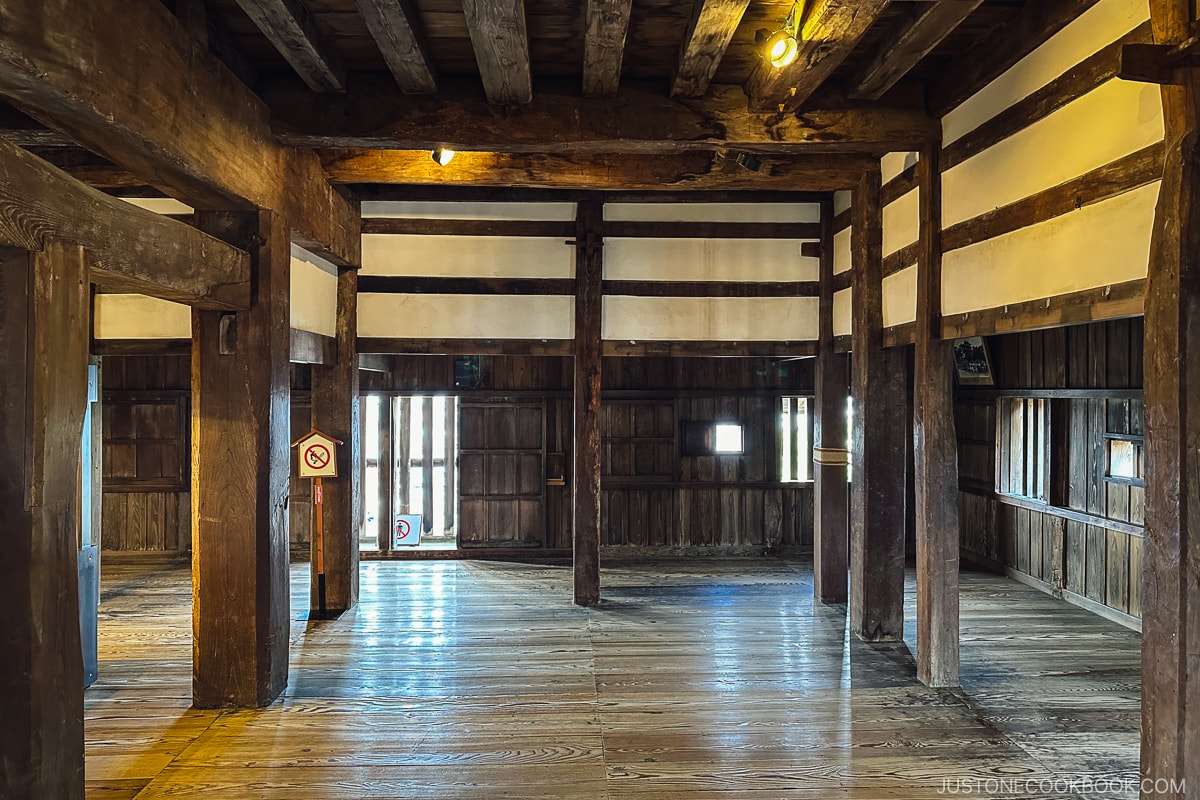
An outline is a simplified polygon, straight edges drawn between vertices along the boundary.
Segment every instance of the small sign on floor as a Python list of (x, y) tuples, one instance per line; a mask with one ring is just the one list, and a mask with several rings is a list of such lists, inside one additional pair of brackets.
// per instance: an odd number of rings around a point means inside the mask
[(397, 515), (393, 528), (392, 547), (394, 548), (419, 545), (422, 527), (422, 515)]

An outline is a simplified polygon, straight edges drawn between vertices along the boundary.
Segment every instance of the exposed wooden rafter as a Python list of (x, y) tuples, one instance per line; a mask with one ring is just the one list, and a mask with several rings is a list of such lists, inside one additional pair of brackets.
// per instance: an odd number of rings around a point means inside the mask
[(929, 3), (916, 4), (913, 15), (898, 33), (882, 42), (871, 55), (852, 83), (849, 96), (859, 99), (879, 99), (913, 68), (980, 5), (984, 0), (937, 0)]
[(883, 152), (914, 149), (940, 135), (940, 124), (921, 108), (883, 105), (850, 104), (806, 109), (803, 113), (765, 115), (750, 113), (740, 87), (714, 85), (701, 100), (666, 98), (657, 87), (625, 84), (617, 97), (581, 99), (571, 86), (540, 87), (537, 97), (525, 107), (503, 115), (494, 114), (485, 102), (465, 92), (442, 92), (436, 97), (400, 96), (383, 83), (362, 80), (347, 95), (317, 97), (295, 83), (266, 85), (260, 91), (274, 111), (277, 132), (284, 143), (297, 147), (428, 150), (443, 144), (459, 151), (482, 150), (515, 153), (581, 154), (588, 153), (674, 153), (721, 148), (742, 152)]
[(415, 8), (409, 0), (357, 0), (357, 5), (370, 32), (397, 84), (404, 93), (431, 94), (437, 91), (436, 75)]
[(795, 61), (787, 67), (776, 69), (765, 61), (760, 61), (746, 84), (746, 90), (752, 110), (763, 112), (794, 110), (806, 102), (853, 50), (889, 4), (891, 0), (817, 0), (816, 4), (805, 14), (798, 33), (799, 53)]
[(91, 281), (105, 286), (209, 309), (244, 309), (250, 304), (250, 262), (247, 254), (189, 226), (139, 208), (89, 188), (31, 154), (7, 142), (0, 142), (0, 246), (36, 251), (44, 249), (51, 238), (85, 248)]
[[(179, 21), (160, 3), (92, 0), (84, 4), (61, 0), (31, 4), (17, 0), (0, 0), (0, 91), (31, 116), (140, 177), (144, 181), (199, 209), (268, 208), (284, 212), (296, 237), (309, 249), (342, 265), (358, 264), (358, 209), (330, 188), (313, 153), (282, 147), (271, 132), (269, 110), (216, 57), (200, 48)], [(129, 30), (138, 30), (138, 48), (123, 46)], [(44, 23), (48, 17), (56, 20), (52, 31)]]
[(237, 0), (238, 4), (312, 90), (318, 92), (343, 91), (345, 87), (345, 69), (340, 58), (317, 27), (302, 0)]
[(587, 96), (608, 96), (616, 93), (620, 82), (622, 61), (632, 4), (632, 0), (588, 0), (584, 48), (583, 75), (583, 94)]
[(325, 154), (325, 170), (333, 182), (340, 184), (414, 184), (479, 186), (534, 187), (598, 190), (723, 189), (756, 189), (832, 191), (851, 186), (876, 159), (870, 156), (844, 154), (815, 157), (763, 157), (761, 170), (755, 173), (739, 166), (734, 158), (699, 151), (672, 155), (581, 156), (515, 154), (478, 152), (459, 153), (447, 167), (441, 167), (430, 158), (428, 151), (363, 151), (330, 151)]
[(670, 95), (681, 97), (700, 97), (705, 94), (732, 38), (749, 4), (749, 0), (697, 0), (680, 48), (678, 62), (672, 82)]
[(524, 0), (463, 0), (462, 6), (485, 93), (490, 103), (507, 106), (527, 104), (532, 98), (531, 69)]

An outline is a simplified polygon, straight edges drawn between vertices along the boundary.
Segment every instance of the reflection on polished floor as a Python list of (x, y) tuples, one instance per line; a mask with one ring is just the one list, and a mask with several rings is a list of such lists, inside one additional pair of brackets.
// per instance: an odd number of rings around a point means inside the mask
[[(821, 798), (936, 798), (949, 791), (979, 797), (1072, 797), (1088, 778), (1133, 778), (1138, 762), (1139, 640), (1137, 634), (1001, 577), (963, 575), (963, 692), (935, 691), (920, 686), (906, 646), (869, 646), (847, 638), (843, 609), (813, 605), (810, 568), (800, 563), (769, 559), (705, 559), (610, 564), (602, 574), (606, 603), (589, 611), (571, 605), (569, 566), (475, 562), (371, 562), (362, 564), (362, 604), (338, 621), (305, 620), (307, 565), (293, 567), (291, 677), (286, 695), (267, 710), (228, 712), (190, 710), (190, 598), (187, 569), (107, 567), (101, 611), (101, 678), (87, 693), (88, 798), (267, 798), (289, 800), (356, 798)], [(1137, 796), (1110, 784), (1095, 797)]]

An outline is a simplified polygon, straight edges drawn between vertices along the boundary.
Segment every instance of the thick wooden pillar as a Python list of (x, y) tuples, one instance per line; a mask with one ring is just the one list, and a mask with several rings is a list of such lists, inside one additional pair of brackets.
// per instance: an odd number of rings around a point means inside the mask
[(843, 603), (847, 602), (848, 574), (848, 508), (846, 407), (849, 394), (847, 357), (834, 351), (833, 314), (833, 268), (832, 201), (821, 204), (822, 236), (820, 276), (818, 353), (816, 367), (814, 423), (814, 592), (817, 599), (826, 603)]
[[(1143, 603), (1142, 739), (1142, 798), (1182, 798), (1200, 795), (1200, 457), (1200, 273), (1200, 69), (1179, 69), (1179, 84), (1161, 86), (1165, 132), (1165, 161), (1151, 245), (1145, 315), (1145, 396), (1146, 492)], [(1151, 22), (1155, 42), (1177, 46), (1189, 40), (1193, 22), (1189, 0), (1150, 0)]]
[(252, 254), (252, 302), (249, 311), (235, 313), (194, 311), (192, 357), (193, 697), (196, 707), (254, 707), (268, 704), (286, 687), (289, 637), (288, 502), (290, 470), (290, 369), (289, 358), (290, 244), (288, 226), (272, 212), (198, 213), (197, 227)]
[(899, 641), (903, 634), (904, 572), (905, 446), (904, 416), (906, 376), (904, 352), (898, 348), (884, 349), (882, 337), (882, 233), (879, 170), (866, 172), (854, 193), (852, 214), (853, 310), (852, 355), (853, 420), (851, 446), (852, 463), (850, 557), (851, 568), (849, 610), (851, 631), (865, 641)]
[(585, 199), (578, 204), (576, 227), (576, 294), (575, 313), (574, 396), (573, 543), (574, 603), (585, 606), (594, 605), (599, 599), (599, 558), (601, 507), (600, 403), (602, 358), (602, 242), (597, 230), (602, 219), (602, 203)]
[(954, 421), (952, 344), (941, 339), (941, 195), (938, 144), (922, 149), (917, 167), (920, 213), (916, 328), (914, 354), (914, 414), (913, 437), (915, 475), (917, 578), (917, 666), (919, 679), (928, 686), (947, 687), (959, 685), (959, 544), (957, 443)]
[[(312, 418), (314, 427), (344, 443), (337, 450), (338, 477), (323, 480), (323, 505), (324, 561), (326, 581), (326, 616), (335, 616), (357, 605), (359, 590), (359, 538), (362, 520), (359, 378), (357, 346), (357, 270), (341, 269), (338, 276), (336, 329), (337, 347), (336, 364), (312, 367)], [(316, 543), (314, 535), (312, 546), (310, 608), (319, 608), (317, 574)], [(390, 522), (386, 516), (381, 527), (390, 531)], [(382, 414), (386, 417), (388, 409), (383, 407)], [(380, 511), (387, 515), (386, 504)]]
[(82, 799), (84, 795), (83, 754), (83, 670), (77, 564), (80, 520), (79, 495), (83, 421), (86, 404), (89, 330), (89, 286), (82, 249), (52, 242), (39, 253), (0, 250), (0, 450), (0, 555), (4, 574), (0, 584), (0, 688), (4, 711), (0, 718), (0, 797), (26, 800), (45, 798)]

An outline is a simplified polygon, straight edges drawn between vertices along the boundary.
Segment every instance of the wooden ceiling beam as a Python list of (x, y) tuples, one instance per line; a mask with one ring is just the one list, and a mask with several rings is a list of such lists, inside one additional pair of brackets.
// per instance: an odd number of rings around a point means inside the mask
[(615, 98), (583, 98), (570, 86), (546, 86), (529, 105), (502, 115), (495, 114), (484, 101), (468, 92), (444, 91), (436, 97), (402, 96), (370, 77), (356, 78), (354, 91), (342, 96), (315, 96), (295, 82), (268, 84), (260, 90), (276, 113), (276, 130), (284, 144), (320, 148), (430, 150), (442, 144), (460, 151), (474, 150), (519, 153), (672, 153), (719, 148), (762, 153), (878, 152), (913, 149), (940, 136), (940, 124), (921, 108), (873, 104), (854, 104), (773, 115), (749, 114), (740, 86), (712, 86), (702, 100), (669, 99), (653, 87), (626, 84)]
[[(138, 176), (144, 182), (199, 209), (220, 210), (262, 208), (284, 212), (298, 240), (343, 267), (359, 263), (358, 208), (331, 189), (314, 154), (281, 146), (272, 133), (268, 108), (213, 55), (198, 45), (176, 18), (158, 0), (45, 0), (34, 5), (21, 0), (0, 0), (0, 92), (28, 115)], [(138, 32), (138, 47), (126, 47), (129, 30)], [(45, 25), (46, 18), (56, 20), (52, 30)]]
[(697, 0), (682, 43), (670, 91), (672, 97), (701, 97), (705, 94), (736, 31), (749, 4), (749, 0)]
[(437, 81), (435, 71), (417, 14), (410, 0), (357, 0), (357, 4), (366, 24), (398, 86), (404, 93), (419, 94), (434, 94), (437, 90)]
[(92, 189), (16, 145), (0, 140), (0, 246), (40, 252), (52, 238), (86, 248), (92, 281), (112, 289), (143, 294), (207, 309), (246, 309), (250, 301), (250, 255), (178, 221), (168, 219)]
[(856, 99), (877, 100), (887, 92), (982, 4), (983, 0), (940, 0), (923, 4), (914, 13), (898, 34), (883, 41), (870, 56), (852, 83), (849, 96)]
[(620, 82), (624, 48), (632, 6), (632, 0), (588, 0), (584, 46), (583, 75), (583, 95), (588, 96), (609, 96), (617, 93)]
[(531, 67), (528, 36), (526, 25), (524, 0), (462, 0), (463, 10), (485, 93), (490, 103), (503, 106), (515, 106), (529, 103), (532, 98)]
[(815, 4), (804, 16), (799, 28), (799, 53), (795, 61), (787, 67), (777, 69), (761, 59), (746, 84), (751, 110), (762, 112), (795, 110), (807, 101), (855, 48), (861, 39), (890, 4), (890, 0), (816, 0)]
[(759, 172), (744, 169), (734, 158), (699, 151), (670, 155), (546, 155), (473, 152), (460, 153), (444, 168), (434, 162), (427, 151), (357, 150), (324, 152), (325, 170), (334, 184), (406, 184), (411, 185), (531, 187), (590, 190), (786, 190), (835, 191), (851, 186), (865, 170), (879, 162), (871, 155), (825, 155), (817, 157), (763, 157)]
[(238, 5), (313, 91), (318, 92), (336, 92), (345, 90), (345, 69), (340, 58), (317, 27), (311, 15), (301, 0), (237, 0)]
[(990, 33), (983, 41), (955, 60), (930, 87), (928, 104), (931, 112), (940, 118), (1002, 74), (1095, 4), (1099, 0), (1038, 0), (1026, 3), (1016, 16)]

